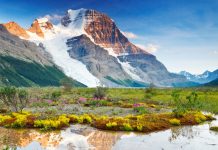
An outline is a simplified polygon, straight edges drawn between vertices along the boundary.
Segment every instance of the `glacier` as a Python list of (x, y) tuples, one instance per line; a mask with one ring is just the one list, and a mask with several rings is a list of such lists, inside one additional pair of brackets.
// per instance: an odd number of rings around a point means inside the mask
[[(66, 44), (67, 39), (77, 36), (78, 36), (84, 33), (81, 28), (74, 27), (73, 25), (69, 27), (64, 27), (63, 25), (59, 24), (58, 25), (54, 25), (52, 30), (47, 30), (42, 27), (41, 28), (44, 34), (44, 38), (39, 37), (34, 33), (27, 32), (30, 36), (29, 40), (36, 43), (37, 44), (42, 43), (45, 48), (45, 49), (52, 57), (55, 64), (61, 68), (66, 75), (88, 86), (89, 87), (95, 87), (101, 84), (98, 78), (91, 74), (83, 63), (77, 60), (70, 57), (68, 52), (67, 50), (69, 49)], [(41, 21), (45, 20), (46, 22), (46, 19), (41, 18), (39, 23), (44, 23)]]

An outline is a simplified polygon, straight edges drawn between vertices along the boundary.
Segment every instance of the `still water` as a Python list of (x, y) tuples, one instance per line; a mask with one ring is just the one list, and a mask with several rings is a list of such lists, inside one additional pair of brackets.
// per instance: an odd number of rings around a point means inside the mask
[[(156, 132), (148, 134), (143, 134), (128, 132), (111, 132), (98, 130), (87, 126), (77, 125), (73, 125), (66, 129), (58, 132), (51, 132), (47, 133), (34, 130), (19, 130), (0, 128), (0, 149), (7, 145), (11, 147), (15, 147), (19, 150), (93, 150), (148, 150), (180, 150), (178, 149), (187, 150), (218, 150), (218, 132), (210, 131), (209, 127), (214, 125), (218, 126), (218, 122), (216, 119), (215, 121), (196, 126), (189, 126), (177, 127), (163, 131)], [(215, 117), (218, 119), (218, 116)]]

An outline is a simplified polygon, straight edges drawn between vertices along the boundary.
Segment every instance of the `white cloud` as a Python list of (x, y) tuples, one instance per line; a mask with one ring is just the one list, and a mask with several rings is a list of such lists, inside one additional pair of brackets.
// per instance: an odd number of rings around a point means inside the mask
[(55, 14), (51, 15), (45, 15), (44, 18), (48, 18), (47, 19), (52, 22), (60, 21), (63, 16)]
[(218, 53), (218, 51), (216, 50), (214, 50), (213, 52), (216, 56)]
[(155, 53), (159, 48), (159, 46), (155, 44), (149, 44), (145, 45), (141, 44), (135, 44), (135, 45), (144, 50), (150, 53)]
[(131, 32), (127, 32), (121, 31), (121, 33), (125, 36), (130, 39), (137, 39), (139, 37), (137, 35)]

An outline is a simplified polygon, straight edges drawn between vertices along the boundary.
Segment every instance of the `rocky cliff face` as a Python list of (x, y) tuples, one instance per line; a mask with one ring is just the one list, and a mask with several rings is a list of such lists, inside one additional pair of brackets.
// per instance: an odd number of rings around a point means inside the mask
[(37, 19), (33, 22), (31, 26), (28, 30), (29, 31), (36, 34), (37, 35), (42, 38), (44, 38), (44, 34), (43, 29), (44, 31), (47, 30), (51, 30), (53, 27), (53, 25), (49, 22), (47, 18), (43, 18), (41, 19)]
[(118, 59), (122, 62), (128, 62), (134, 69), (135, 67), (135, 72), (144, 82), (148, 83), (152, 83), (156, 85), (157, 86), (170, 86), (174, 83), (181, 82), (185, 82), (186, 80), (184, 77), (170, 73), (168, 71), (164, 65), (156, 59), (156, 57), (152, 55), (149, 55), (141, 53), (139, 54), (132, 54), (120, 56), (118, 56)]
[(90, 35), (93, 38), (95, 42), (105, 48), (113, 48), (113, 49), (116, 54), (127, 53), (139, 53), (146, 52), (141, 49), (137, 47), (128, 41), (128, 40), (120, 31), (117, 27), (113, 20), (111, 19), (106, 15), (101, 13), (94, 10), (87, 10), (85, 16), (86, 20), (87, 20), (85, 28), (85, 30), (89, 36)]
[(4, 28), (9, 32), (14, 35), (25, 38), (25, 39), (29, 38), (29, 36), (26, 31), (26, 30), (19, 26), (17, 23), (13, 22), (10, 22), (8, 23), (0, 25), (2, 26), (2, 30)]
[(64, 78), (67, 76), (62, 72), (62, 70), (55, 65), (49, 53), (46, 52), (42, 44), (38, 46), (34, 43), (28, 41), (11, 34), (3, 25), (0, 25), (0, 86), (6, 85), (17, 86), (27, 87), (32, 86), (58, 86), (60, 85), (59, 81)]
[(148, 53), (143, 50), (137, 47), (131, 43), (129, 41), (120, 31), (117, 27), (113, 20), (111, 19), (106, 15), (97, 11), (93, 10), (90, 10), (83, 9), (75, 11), (73, 10), (69, 10), (65, 17), (62, 20), (62, 24), (67, 27), (69, 24), (74, 23), (82, 22), (80, 26), (83, 25), (83, 28), (87, 35), (89, 35), (94, 41), (97, 44), (104, 48), (113, 48), (114, 53), (118, 55), (124, 53)]
[[(67, 42), (71, 42), (70, 46), (73, 48), (69, 50), (70, 55), (86, 64), (87, 68), (97, 77), (104, 76), (108, 75), (108, 76), (112, 75), (112, 77), (116, 79), (120, 79), (124, 80), (129, 78), (147, 83), (153, 83), (158, 86), (170, 86), (174, 83), (186, 81), (184, 77), (176, 75), (169, 73), (164, 65), (156, 59), (156, 57), (142, 49), (129, 42), (129, 41), (120, 31), (113, 20), (106, 15), (102, 13), (92, 10), (81, 9), (75, 11), (70, 9), (62, 20), (62, 25), (68, 28), (72, 28), (81, 30), (84, 34), (91, 39), (92, 43), (92, 48), (90, 48), (90, 41), (88, 42), (80, 39), (78, 43), (79, 43), (80, 47), (74, 45), (77, 40), (73, 38)], [(108, 51), (109, 55), (113, 56), (117, 60), (116, 64), (119, 63), (122, 69), (129, 77), (123, 74), (121, 75), (119, 71), (111, 70), (112, 66), (119, 66), (112, 63), (106, 63), (113, 59), (107, 59), (106, 55), (98, 53), (98, 58), (105, 58), (103, 63), (99, 59), (95, 59), (96, 62), (101, 62), (101, 67), (96, 67), (98, 63), (90, 62), (91, 58), (96, 58), (96, 55), (90, 55), (94, 51), (96, 52), (96, 49), (100, 49), (98, 51)], [(102, 49), (96, 48), (96, 44), (103, 48)], [(81, 57), (78, 55), (85, 55)], [(89, 62), (87, 59), (89, 55)], [(99, 70), (99, 68), (103, 69), (105, 70)], [(77, 51), (77, 54), (74, 52)]]
[(21, 39), (13, 34), (9, 33), (12, 32), (3, 26), (5, 25), (0, 25), (0, 54), (14, 57), (27, 61), (33, 61), (43, 65), (52, 65), (52, 59), (49, 53), (46, 52), (41, 44), (38, 46), (34, 43), (30, 42), (26, 40)]
[(67, 40), (67, 44), (69, 48), (68, 52), (72, 58), (76, 59), (84, 63), (92, 74), (97, 77), (106, 85), (111, 84), (109, 80), (106, 79), (109, 75), (110, 77), (118, 80), (131, 79), (131, 78), (123, 69), (121, 65), (116, 58), (110, 55), (109, 54), (106, 50), (99, 46), (94, 44), (86, 35), (80, 35), (82, 36), (75, 37)]

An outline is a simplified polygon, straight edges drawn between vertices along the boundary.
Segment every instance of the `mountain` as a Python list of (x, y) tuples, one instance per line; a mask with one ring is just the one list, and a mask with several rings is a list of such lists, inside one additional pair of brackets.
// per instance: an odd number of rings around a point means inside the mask
[(218, 69), (212, 72), (208, 71), (206, 71), (203, 73), (198, 75), (194, 75), (190, 73), (185, 71), (181, 71), (179, 74), (184, 76), (188, 79), (187, 80), (194, 82), (196, 82), (202, 84), (210, 82), (218, 78)]
[(210, 87), (216, 86), (217, 88), (218, 84), (218, 78), (208, 83), (204, 84), (204, 86), (212, 86)]
[[(168, 72), (167, 68), (151, 54), (131, 43), (121, 32), (113, 20), (106, 15), (97, 11), (85, 9), (73, 10), (69, 9), (58, 24), (54, 25), (46, 18), (35, 19), (30, 28), (28, 29), (24, 29), (14, 22), (2, 25), (7, 32), (16, 36), (16, 40), (34, 45), (34, 48), (26, 47), (24, 45), (25, 53), (22, 48), (16, 51), (11, 49), (7, 54), (16, 58), (20, 58), (23, 60), (28, 55), (27, 59), (34, 63), (36, 62), (43, 66), (55, 66), (59, 71), (81, 83), (90, 87), (94, 87), (100, 84), (113, 87), (132, 86), (139, 86), (137, 87), (147, 86), (150, 82), (158, 86), (174, 86), (188, 81), (184, 76), (175, 74)], [(35, 54), (33, 57), (31, 53)]]
[[(5, 85), (22, 86), (26, 87), (31, 86), (60, 86), (60, 80), (67, 77), (62, 71), (62, 70), (53, 63), (50, 54), (45, 51), (42, 45), (37, 46), (36, 44), (19, 38), (19, 37), (12, 34), (16, 34), (27, 38), (29, 37), (25, 30), (17, 24), (12, 22), (5, 24), (0, 24), (0, 85)], [(76, 85), (81, 86), (85, 86), (80, 83), (76, 82)]]

